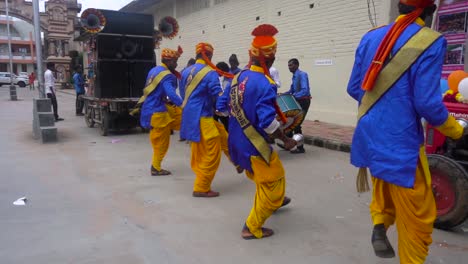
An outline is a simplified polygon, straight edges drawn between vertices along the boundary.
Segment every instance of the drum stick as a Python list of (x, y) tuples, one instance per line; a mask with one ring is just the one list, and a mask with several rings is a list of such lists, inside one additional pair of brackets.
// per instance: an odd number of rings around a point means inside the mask
[(281, 122), (284, 124), (288, 123), (287, 122), (286, 116), (284, 114), (281, 110), (278, 104), (275, 101), (274, 105), (276, 112), (280, 118)]

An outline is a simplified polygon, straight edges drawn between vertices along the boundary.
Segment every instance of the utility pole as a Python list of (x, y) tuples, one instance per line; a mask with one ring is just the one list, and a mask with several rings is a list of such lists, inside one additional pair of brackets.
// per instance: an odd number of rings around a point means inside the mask
[(6, 6), (7, 27), (8, 41), (9, 58), (10, 74), (10, 100), (15, 101), (17, 100), (17, 95), (16, 86), (13, 85), (13, 81), (14, 75), (13, 70), (13, 66), (12, 59), (13, 61), (11, 44), (10, 23), (9, 10), (8, 0), (5, 0)]
[(43, 63), (42, 58), (42, 50), (41, 31), (40, 22), (39, 5), (39, 1), (37, 0), (33, 0), (33, 19), (35, 38), (36, 52), (36, 56), (37, 74), (36, 74), (38, 81), (38, 87), (39, 97), (41, 98), (45, 98), (44, 81)]
[(39, 98), (33, 98), (33, 135), (35, 139), (40, 139), (42, 143), (53, 142), (57, 142), (57, 127), (55, 127), (55, 118), (51, 108), (51, 100), (45, 96), (44, 83), (44, 77), (42, 55), (42, 47), (41, 32), (39, 10), (39, 0), (33, 0), (33, 19), (36, 50), (37, 77), (39, 84), (38, 83)]

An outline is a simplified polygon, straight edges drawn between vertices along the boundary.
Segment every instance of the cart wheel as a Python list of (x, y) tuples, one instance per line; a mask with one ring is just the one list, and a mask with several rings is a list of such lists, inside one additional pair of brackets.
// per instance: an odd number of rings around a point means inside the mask
[(106, 111), (103, 113), (102, 114), (102, 118), (101, 122), (102, 122), (100, 126), (100, 135), (103, 136), (107, 136), (109, 131), (110, 117), (110, 113)]
[(465, 169), (455, 161), (442, 155), (435, 155), (431, 154), (427, 155), (432, 179), (432, 186), (437, 208), (437, 218), (434, 224), (436, 228), (447, 230), (454, 228), (464, 222), (468, 217), (468, 175)]

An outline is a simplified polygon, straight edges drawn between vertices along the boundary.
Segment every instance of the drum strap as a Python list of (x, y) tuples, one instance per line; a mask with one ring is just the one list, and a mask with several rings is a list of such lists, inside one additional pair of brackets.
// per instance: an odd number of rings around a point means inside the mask
[(358, 111), (358, 120), (365, 115), (386, 92), (390, 89), (421, 55), (426, 50), (438, 39), (440, 38), (441, 34), (434, 31), (424, 26), (420, 31), (415, 34), (411, 38), (395, 55), (380, 73), (372, 90), (365, 93), (361, 101)]
[(271, 163), (270, 162), (271, 154), (271, 150), (270, 146), (261, 134), (252, 126), (250, 122), (247, 118), (240, 102), (241, 99), (239, 93), (238, 77), (242, 74), (238, 74), (233, 78), (230, 94), (230, 98), (232, 114), (235, 117), (242, 129), (244, 134), (251, 143), (260, 154), (267, 164)]
[(199, 84), (208, 73), (212, 71), (211, 67), (207, 66), (206, 66), (200, 70), (192, 79), (192, 75), (191, 73), (189, 77), (190, 81), (187, 83), (185, 97), (182, 106), (182, 108), (184, 108), (188, 101), (188, 100), (192, 93)]
[(163, 70), (165, 71), (161, 71), (155, 78), (154, 77), (150, 84), (145, 87), (143, 91), (143, 95), (139, 100), (136, 105), (132, 110), (129, 115), (135, 115), (139, 113), (142, 106), (144, 102), (147, 98), (158, 86), (161, 81), (167, 76), (172, 73), (168, 70)]

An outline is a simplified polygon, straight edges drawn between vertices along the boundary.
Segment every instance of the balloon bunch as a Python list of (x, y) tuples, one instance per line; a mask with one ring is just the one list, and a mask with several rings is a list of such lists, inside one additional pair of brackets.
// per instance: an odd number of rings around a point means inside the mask
[[(448, 78), (447, 82), (448, 86), (448, 90), (444, 92), (443, 97), (443, 102), (455, 102), (468, 103), (468, 73), (461, 70), (459, 70), (451, 73)], [(447, 84), (441, 81), (441, 88)]]

